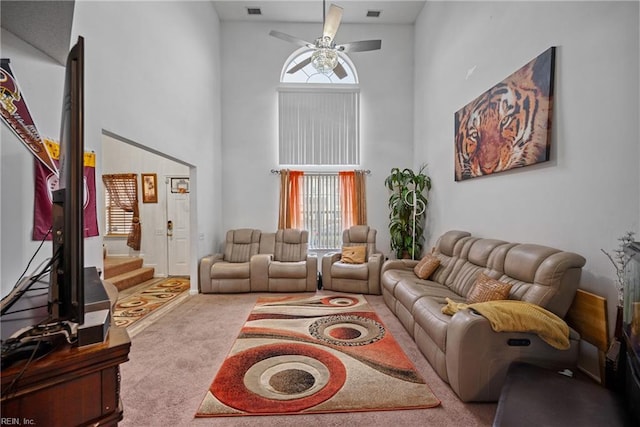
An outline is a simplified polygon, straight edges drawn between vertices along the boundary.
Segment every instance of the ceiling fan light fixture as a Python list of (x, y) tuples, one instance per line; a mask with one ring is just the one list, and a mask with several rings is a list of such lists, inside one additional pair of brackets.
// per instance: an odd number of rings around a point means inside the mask
[(315, 50), (311, 57), (311, 63), (314, 68), (318, 71), (325, 74), (329, 73), (335, 68), (338, 63), (338, 56), (334, 49), (327, 48), (320, 48)]

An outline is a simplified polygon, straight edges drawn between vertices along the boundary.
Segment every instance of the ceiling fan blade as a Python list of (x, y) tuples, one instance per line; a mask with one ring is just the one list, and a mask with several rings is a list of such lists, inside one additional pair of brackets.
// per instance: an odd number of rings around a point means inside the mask
[(314, 44), (298, 38), (278, 31), (274, 30), (270, 31), (269, 35), (283, 40), (289, 42), (302, 46), (308, 47), (312, 47), (316, 46)]
[(311, 63), (311, 56), (296, 65), (287, 71), (288, 74), (293, 74), (306, 66)]
[(347, 73), (343, 66), (338, 61), (338, 64), (336, 66), (333, 70), (334, 74), (340, 79), (342, 79), (346, 77), (347, 75)]
[(381, 49), (382, 40), (367, 40), (361, 41), (347, 43), (336, 46), (336, 49), (343, 52), (356, 52), (376, 50)]
[(343, 9), (337, 5), (331, 4), (324, 24), (323, 33), (323, 37), (327, 37), (332, 40), (333, 40), (340, 25), (342, 17)]

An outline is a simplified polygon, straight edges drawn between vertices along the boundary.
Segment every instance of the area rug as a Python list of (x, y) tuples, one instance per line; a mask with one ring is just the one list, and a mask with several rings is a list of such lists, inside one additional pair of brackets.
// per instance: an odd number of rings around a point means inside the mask
[(259, 299), (208, 390), (195, 417), (253, 415), (298, 414), (430, 408), (441, 404), (362, 295), (315, 295), (306, 297), (296, 296), (264, 297)]
[(122, 299), (117, 302), (113, 314), (113, 318), (116, 326), (121, 327), (128, 327), (168, 304), (190, 288), (190, 280), (187, 278), (168, 278), (161, 281)]

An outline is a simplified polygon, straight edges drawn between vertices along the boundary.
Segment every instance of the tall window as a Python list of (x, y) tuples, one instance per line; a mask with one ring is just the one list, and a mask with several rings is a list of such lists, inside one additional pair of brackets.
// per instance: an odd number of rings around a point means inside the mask
[(340, 55), (338, 60), (347, 74), (341, 79), (334, 73), (325, 74), (319, 73), (310, 64), (290, 75), (287, 71), (309, 58), (313, 50), (302, 48), (293, 54), (285, 64), (281, 76), (281, 85), (278, 90), (279, 118), (279, 165), (304, 170), (302, 190), (302, 227), (309, 231), (309, 247), (313, 249), (334, 249), (340, 247), (343, 230), (338, 171), (359, 166), (360, 162), (359, 123), (359, 92), (357, 75), (354, 66), (346, 56)]
[(338, 174), (306, 173), (303, 178), (303, 187), (302, 214), (303, 228), (309, 231), (309, 247), (316, 249), (335, 249), (341, 247), (342, 227), (341, 213)]

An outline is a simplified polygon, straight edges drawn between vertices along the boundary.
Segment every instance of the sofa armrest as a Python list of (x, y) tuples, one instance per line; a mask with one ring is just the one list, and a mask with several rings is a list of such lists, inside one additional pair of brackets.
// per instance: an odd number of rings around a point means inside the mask
[(321, 272), (322, 274), (322, 281), (323, 287), (331, 288), (331, 268), (332, 264), (340, 260), (341, 258), (341, 252), (330, 252), (325, 254), (322, 258)]
[(200, 260), (199, 273), (200, 291), (204, 293), (208, 292), (212, 292), (211, 285), (211, 268), (215, 263), (223, 260), (223, 254), (211, 254), (204, 257)]
[(401, 259), (392, 259), (385, 261), (382, 265), (381, 271), (381, 275), (388, 270), (412, 270), (418, 264), (419, 260)]
[(497, 401), (504, 383), (509, 365), (514, 361), (523, 361), (547, 367), (562, 368), (575, 366), (577, 362), (579, 342), (579, 336), (573, 330), (570, 336), (571, 347), (567, 350), (558, 350), (546, 343), (535, 334), (524, 332), (495, 332), (487, 319), (472, 310), (467, 309), (457, 312), (451, 319), (447, 330), (446, 349), (446, 360), (447, 374), (450, 385), (462, 401)]
[(369, 280), (368, 278), (369, 293), (377, 295), (381, 295), (380, 278), (381, 274), (381, 270), (383, 263), (384, 257), (382, 253), (376, 253), (371, 255), (370, 255), (367, 262), (369, 271)]
[(251, 257), (250, 264), (250, 278), (251, 292), (267, 292), (269, 288), (269, 265), (273, 258), (273, 254), (256, 254)]
[(306, 259), (307, 271), (307, 291), (316, 291), (318, 282), (318, 259), (317, 254), (313, 253), (308, 254)]

